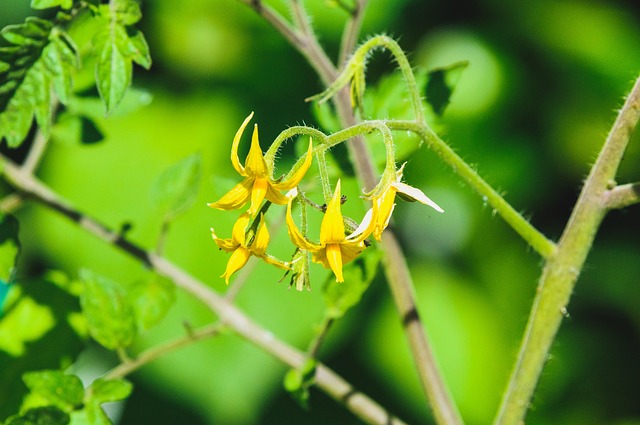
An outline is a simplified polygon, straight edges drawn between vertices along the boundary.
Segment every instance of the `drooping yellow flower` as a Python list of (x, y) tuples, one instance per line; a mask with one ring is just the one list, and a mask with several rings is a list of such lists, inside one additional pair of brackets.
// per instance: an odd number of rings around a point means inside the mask
[(397, 195), (406, 200), (412, 202), (417, 201), (423, 204), (431, 207), (441, 213), (445, 211), (424, 194), (421, 190), (401, 182), (403, 174), (403, 170), (405, 163), (396, 173), (396, 180), (389, 185), (388, 189), (383, 192), (380, 196), (373, 198), (373, 203), (378, 205), (378, 213), (373, 232), (373, 237), (380, 242), (382, 233), (389, 223), (395, 204), (394, 202)]
[(297, 186), (311, 165), (312, 159), (312, 142), (310, 141), (304, 162), (288, 179), (282, 181), (274, 180), (266, 162), (259, 144), (257, 123), (254, 127), (251, 146), (245, 161), (245, 166), (241, 165), (238, 156), (238, 148), (241, 136), (253, 115), (253, 111), (244, 121), (234, 137), (231, 152), (231, 161), (234, 168), (245, 180), (235, 186), (219, 200), (207, 205), (213, 208), (224, 210), (233, 210), (241, 207), (250, 199), (251, 203), (248, 211), (252, 217), (256, 214), (262, 202), (265, 198), (275, 204), (283, 205), (288, 202), (288, 198), (279, 192), (289, 190)]
[(251, 218), (250, 213), (244, 213), (239, 218), (234, 225), (232, 231), (232, 237), (224, 239), (216, 236), (213, 227), (211, 230), (213, 239), (220, 248), (228, 252), (232, 253), (228, 261), (225, 272), (221, 275), (225, 280), (228, 286), (230, 276), (244, 266), (252, 255), (259, 257), (269, 263), (281, 268), (288, 269), (287, 264), (266, 254), (266, 249), (270, 240), (270, 236), (262, 214), (254, 236), (248, 240), (246, 232)]
[(336, 277), (337, 282), (344, 282), (342, 267), (358, 256), (365, 248), (365, 240), (372, 232), (374, 228), (377, 209), (374, 204), (374, 210), (365, 216), (362, 224), (350, 235), (346, 237), (343, 217), (341, 211), (341, 194), (340, 181), (338, 181), (333, 197), (328, 204), (321, 224), (319, 245), (305, 238), (295, 224), (291, 215), (292, 197), (289, 201), (287, 209), (286, 221), (290, 238), (295, 245), (304, 250), (311, 252), (313, 262), (320, 263), (326, 268), (331, 269)]

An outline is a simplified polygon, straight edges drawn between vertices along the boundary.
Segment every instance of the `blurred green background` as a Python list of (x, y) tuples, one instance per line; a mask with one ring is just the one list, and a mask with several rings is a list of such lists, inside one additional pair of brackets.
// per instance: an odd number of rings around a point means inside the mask
[[(441, 134), (548, 237), (558, 239), (583, 181), (627, 91), (640, 71), (640, 6), (637, 1), (478, 0), (474, 1), (370, 0), (362, 34), (386, 33), (398, 38), (416, 68), (429, 69), (468, 59), (446, 113), (436, 124)], [(165, 168), (196, 151), (203, 155), (203, 177), (195, 206), (171, 227), (165, 255), (222, 293), (226, 288), (220, 276), (228, 257), (214, 246), (208, 229), (213, 226), (221, 236), (229, 235), (235, 215), (209, 209), (204, 205), (219, 198), (238, 179), (229, 162), (230, 141), (243, 118), (254, 110), (264, 148), (283, 129), (301, 123), (318, 125), (305, 98), (323, 89), (306, 62), (253, 12), (235, 0), (144, 1), (141, 27), (149, 42), (154, 62), (150, 73), (136, 68), (134, 91), (114, 115), (104, 119), (99, 107), (89, 102), (82, 111), (96, 117), (105, 142), (81, 146), (59, 127), (38, 175), (76, 206), (115, 228), (131, 223), (130, 238), (148, 248), (154, 247), (162, 218), (149, 199), (150, 187)], [(541, 261), (485, 204), (430, 152), (423, 148), (411, 157), (405, 173), (407, 182), (421, 188), (447, 212), (439, 215), (414, 204), (398, 204), (395, 214), (417, 287), (421, 311), (447, 379), (467, 425), (491, 422), (513, 362), (534, 293)], [(639, 206), (608, 215), (579, 282), (528, 417), (527, 424), (640, 424), (640, 257)], [(354, 416), (314, 389), (309, 412), (298, 406), (281, 387), (286, 367), (230, 334), (177, 351), (132, 375), (136, 390), (129, 401), (109, 407), (118, 424), (296, 424), (355, 423)], [(145, 268), (50, 211), (29, 203), (18, 211), (23, 249), (17, 278), (34, 294), (52, 291), (51, 296), (34, 297), (43, 309), (33, 323), (44, 323), (31, 339), (50, 339), (0, 351), (0, 420), (10, 413), (9, 395), (21, 385), (14, 372), (20, 367), (56, 367), (83, 345), (72, 338), (52, 338), (53, 331), (63, 333), (45, 305), (56, 302), (75, 308), (38, 278), (44, 269), (58, 269), (74, 277), (83, 266), (128, 284), (144, 277)], [(409, 423), (431, 423), (385, 280), (381, 276), (374, 281), (360, 305), (335, 326), (320, 354), (322, 360)], [(293, 345), (305, 348), (322, 316), (324, 275), (317, 269), (311, 292), (290, 291), (279, 271), (260, 263), (237, 301), (247, 314)], [(184, 321), (194, 326), (215, 320), (210, 313), (187, 295), (178, 293), (177, 302), (161, 325), (143, 336), (138, 349), (184, 333)], [(307, 4), (322, 42), (332, 55), (336, 54), (345, 13), (325, 1), (309, 0)], [(116, 359), (93, 345), (83, 351), (74, 370), (89, 380), (112, 367)], [(619, 182), (640, 181), (640, 130), (636, 133), (620, 169)], [(17, 23), (32, 14), (26, 0), (1, 0), (0, 24)], [(377, 55), (367, 79), (371, 87), (393, 68), (386, 55)], [(273, 234), (276, 245), (287, 237), (282, 228)], [(91, 78), (91, 68), (82, 71), (79, 80)], [(284, 11), (286, 1), (276, 1), (273, 6)], [(349, 198), (358, 198), (352, 184)]]

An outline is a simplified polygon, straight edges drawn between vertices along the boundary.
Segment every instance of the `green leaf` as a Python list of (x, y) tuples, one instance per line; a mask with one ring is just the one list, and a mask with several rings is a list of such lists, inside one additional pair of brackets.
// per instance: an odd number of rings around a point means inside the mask
[(109, 22), (108, 26), (96, 34), (94, 41), (94, 46), (97, 52), (96, 71), (96, 80), (99, 93), (105, 105), (107, 114), (111, 113), (120, 102), (124, 96), (131, 83), (132, 71), (132, 64), (129, 52), (129, 39), (125, 27), (115, 22)]
[(32, 392), (37, 394), (52, 404), (64, 411), (69, 412), (77, 408), (82, 405), (84, 396), (84, 388), (80, 379), (74, 375), (68, 375), (58, 370), (43, 370), (45, 371), (28, 372), (23, 375), (23, 380), (25, 384)]
[(152, 62), (148, 44), (142, 32), (134, 28), (128, 31), (129, 38), (129, 42), (128, 46), (130, 55), (135, 62), (146, 69), (150, 69)]
[(54, 86), (57, 96), (63, 104), (67, 104), (72, 94), (73, 82), (73, 70), (79, 66), (78, 48), (70, 37), (66, 33), (59, 31), (55, 31), (50, 38), (50, 42), (44, 50), (43, 55), (44, 63), (50, 73), (53, 77)]
[[(20, 250), (20, 244), (18, 239), (19, 223), (17, 219), (10, 215), (0, 216), (0, 280), (1, 284), (7, 284), (12, 280), (15, 268), (16, 260)], [(0, 305), (2, 300), (0, 298)]]
[(468, 65), (468, 61), (462, 61), (443, 67), (431, 70), (428, 75), (428, 80), (426, 86), (426, 100), (431, 106), (434, 112), (438, 115), (442, 115), (449, 103), (452, 94), (462, 72)]
[(110, 7), (111, 12), (116, 21), (126, 26), (134, 25), (136, 23), (141, 19), (142, 15), (139, 4), (132, 0), (111, 0)]
[(31, 0), (31, 8), (36, 9), (44, 9), (56, 7), (60, 6), (64, 9), (70, 9), (73, 4), (73, 0)]
[(343, 271), (344, 279), (344, 283), (337, 283), (332, 275), (328, 278), (327, 282), (323, 288), (324, 299), (327, 306), (326, 317), (333, 319), (341, 318), (349, 309), (358, 304), (362, 296), (375, 276), (381, 256), (380, 252), (372, 247), (369, 247), (366, 251), (345, 267)]
[(70, 418), (68, 414), (53, 406), (48, 406), (44, 407), (40, 407), (31, 409), (18, 416), (10, 417), (5, 423), (5, 425), (66, 425), (70, 423)]
[(89, 390), (89, 400), (101, 403), (113, 402), (123, 400), (127, 398), (131, 394), (133, 387), (132, 383), (124, 379), (109, 379), (99, 378), (90, 385)]
[(292, 397), (306, 410), (309, 406), (309, 401), (310, 395), (309, 388), (315, 383), (315, 375), (317, 363), (314, 359), (307, 359), (303, 365), (298, 369), (290, 369), (285, 375), (283, 383), (285, 390), (289, 392)]
[(3, 29), (0, 33), (10, 46), (0, 47), (0, 70), (4, 70), (0, 75), (0, 138), (5, 138), (9, 147), (18, 147), (29, 133), (34, 116), (46, 138), (50, 131), (52, 116), (51, 86), (53, 84), (61, 101), (65, 103), (70, 95), (72, 88), (72, 74), (78, 63), (76, 49), (71, 39), (60, 28), (54, 28), (51, 22), (37, 18), (27, 18), (23, 24), (9, 26)]
[(142, 330), (147, 330), (160, 322), (174, 303), (176, 298), (175, 291), (175, 285), (167, 279), (154, 273), (150, 279), (138, 282), (132, 285), (129, 289), (129, 297), (134, 308), (138, 326)]
[(199, 186), (199, 182), (201, 177), (201, 156), (198, 152), (183, 159), (169, 167), (161, 174), (152, 187), (151, 194), (152, 201), (161, 209), (165, 211), (165, 220), (172, 220), (187, 210), (192, 205), (196, 198)]
[(71, 415), (71, 425), (112, 425), (112, 423), (101, 407), (99, 403), (94, 401), (90, 401), (82, 410), (73, 412)]
[(136, 335), (136, 328), (133, 308), (129, 303), (125, 289), (120, 284), (103, 277), (83, 269), (80, 277), (84, 284), (84, 290), (80, 297), (80, 303), (88, 325), (91, 336), (98, 342), (108, 349), (124, 348), (132, 343)]

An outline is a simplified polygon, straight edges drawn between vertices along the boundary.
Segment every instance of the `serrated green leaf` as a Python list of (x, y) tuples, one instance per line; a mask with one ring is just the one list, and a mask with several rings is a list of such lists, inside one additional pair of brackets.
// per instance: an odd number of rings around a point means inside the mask
[(160, 322), (166, 314), (175, 301), (175, 285), (167, 279), (161, 276), (154, 274), (150, 279), (133, 284), (129, 289), (129, 296), (135, 311), (138, 327), (142, 330), (147, 330)]
[(135, 62), (146, 69), (150, 69), (152, 62), (148, 44), (142, 32), (135, 28), (128, 31), (129, 39), (129, 53)]
[(31, 409), (18, 416), (10, 417), (5, 423), (5, 425), (66, 425), (70, 423), (70, 418), (68, 414), (53, 406), (48, 406), (44, 407), (39, 407)]
[(428, 79), (425, 90), (427, 101), (437, 115), (442, 115), (449, 103), (455, 87), (460, 76), (463, 70), (468, 66), (468, 62), (464, 61), (452, 64), (448, 66), (431, 70), (428, 75)]
[(136, 335), (136, 328), (133, 308), (129, 303), (125, 289), (118, 283), (84, 269), (80, 277), (84, 284), (84, 290), (80, 297), (80, 303), (88, 325), (91, 336), (98, 342), (108, 349), (122, 348), (131, 345)]
[(50, 42), (43, 52), (43, 62), (53, 77), (54, 88), (58, 97), (63, 104), (67, 104), (72, 93), (73, 83), (73, 70), (78, 67), (79, 61), (77, 51), (77, 47), (71, 38), (65, 33), (57, 30), (56, 33), (50, 37)]
[(32, 392), (37, 394), (45, 399), (53, 405), (67, 412), (71, 411), (82, 405), (84, 396), (84, 388), (81, 380), (76, 375), (68, 375), (61, 371), (57, 370), (45, 370), (43, 371), (28, 372), (23, 375), (23, 380), (25, 384)]
[(125, 379), (109, 379), (99, 378), (90, 385), (89, 390), (89, 400), (93, 402), (100, 403), (114, 402), (126, 399), (131, 393), (133, 389), (133, 384)]
[(51, 86), (53, 84), (60, 99), (64, 104), (70, 96), (72, 85), (72, 70), (77, 66), (78, 62), (73, 43), (63, 31), (53, 27), (51, 22), (37, 18), (27, 18), (25, 23), (8, 27), (2, 30), (2, 36), (14, 45), (0, 48), (0, 59), (10, 67), (2, 66), (6, 71), (0, 83), (0, 138), (5, 138), (9, 147), (18, 147), (29, 133), (34, 116), (46, 138), (51, 129), (52, 111)]
[(26, 23), (7, 26), (0, 30), (0, 34), (11, 44), (29, 46), (43, 46), (46, 42), (47, 32), (42, 30), (38, 25), (33, 22), (24, 22)]
[(184, 212), (192, 205), (196, 198), (199, 187), (199, 183), (201, 176), (201, 155), (197, 153), (189, 156), (174, 164), (168, 168), (161, 174), (152, 187), (151, 196), (154, 203), (161, 209), (165, 211), (166, 220), (173, 220), (175, 217)]
[(105, 105), (107, 114), (112, 112), (124, 96), (131, 83), (132, 67), (132, 63), (129, 54), (129, 40), (125, 27), (115, 22), (110, 22), (108, 27), (99, 32), (94, 39), (94, 45), (97, 51), (96, 72), (96, 80), (99, 93)]
[(121, 23), (126, 26), (133, 25), (141, 19), (142, 15), (140, 8), (137, 2), (130, 0), (111, 0), (110, 6), (111, 12), (116, 21)]
[(18, 239), (19, 223), (17, 219), (10, 215), (0, 215), (0, 281), (5, 284), (11, 281), (14, 273), (17, 257), (20, 251), (20, 244)]
[(346, 266), (343, 271), (344, 279), (344, 283), (337, 283), (333, 277), (329, 277), (323, 289), (324, 300), (327, 307), (326, 313), (326, 317), (333, 319), (341, 318), (349, 309), (358, 304), (362, 296), (375, 276), (379, 263), (381, 255), (379, 251), (371, 247), (362, 254)]
[(60, 6), (64, 9), (70, 9), (73, 4), (73, 0), (31, 0), (31, 8), (36, 9), (44, 9), (56, 7)]

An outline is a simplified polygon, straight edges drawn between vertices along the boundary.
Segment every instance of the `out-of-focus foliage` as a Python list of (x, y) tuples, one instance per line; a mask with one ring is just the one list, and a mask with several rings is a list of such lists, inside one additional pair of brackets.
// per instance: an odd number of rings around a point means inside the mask
[[(155, 248), (164, 216), (149, 194), (176, 161), (200, 152), (202, 183), (189, 197), (194, 204), (173, 220), (165, 241), (165, 255), (219, 291), (227, 290), (220, 276), (228, 257), (214, 246), (208, 229), (213, 226), (223, 235), (230, 235), (233, 218), (205, 206), (233, 186), (229, 149), (238, 124), (253, 109), (265, 143), (291, 124), (317, 122), (303, 99), (323, 89), (302, 58), (250, 10), (235, 0), (143, 1), (143, 18), (136, 26), (145, 33), (154, 62), (148, 73), (131, 68), (131, 60), (149, 64), (133, 33), (126, 32), (132, 51), (111, 40), (101, 50), (122, 72), (104, 77), (101, 92), (111, 113), (107, 118), (94, 86), (99, 59), (88, 57), (74, 73), (74, 92), (51, 129), (52, 141), (38, 176), (80, 208), (115, 228), (129, 228), (127, 236), (149, 249)], [(372, 0), (363, 29), (395, 35), (423, 74), (467, 60), (441, 118), (433, 117), (436, 130), (551, 238), (558, 238), (580, 185), (631, 82), (640, 70), (640, 10), (635, 2), (586, 0), (513, 2), (502, 0), (465, 1)], [(405, 181), (426, 191), (447, 213), (438, 215), (411, 204), (398, 203), (395, 221), (409, 258), (428, 331), (466, 424), (490, 423), (511, 367), (539, 274), (539, 260), (497, 217), (424, 147), (405, 134), (398, 134), (399, 150), (408, 161)], [(18, 212), (23, 251), (0, 324), (0, 420), (15, 412), (27, 390), (20, 378), (23, 371), (67, 367), (82, 348), (88, 325), (78, 320), (80, 292), (68, 291), (83, 266), (150, 301), (138, 313), (136, 350), (185, 334), (187, 328), (216, 320), (198, 302), (149, 276), (144, 267), (47, 210), (29, 205)], [(639, 420), (638, 394), (640, 343), (640, 300), (637, 233), (630, 231), (637, 220), (637, 206), (608, 216), (577, 289), (526, 423), (620, 424)], [(163, 357), (132, 376), (137, 385), (130, 400), (109, 413), (122, 424), (155, 423), (353, 423), (353, 418), (311, 388), (308, 414), (281, 388), (285, 367), (233, 335), (223, 335)], [(415, 424), (423, 422), (426, 409), (385, 281), (380, 275), (330, 332), (319, 357), (400, 416)], [(281, 272), (257, 263), (255, 275), (241, 291), (237, 304), (281, 338), (303, 348), (314, 335), (326, 309), (320, 283), (301, 293), (288, 289)], [(376, 107), (364, 106), (371, 117), (385, 118), (408, 110), (408, 101), (387, 73), (394, 68), (385, 55), (374, 56), (367, 78), (368, 93), (378, 95)], [(314, 24), (333, 55), (337, 50), (345, 12), (327, 2), (307, 1)], [(33, 14), (22, 0), (0, 1), (0, 24), (18, 24)], [(640, 136), (636, 133), (621, 168), (620, 180), (639, 180)], [(78, 46), (90, 46), (95, 32), (82, 20), (66, 32)], [(95, 370), (113, 366), (113, 358), (100, 350), (93, 363), (76, 373), (85, 381), (96, 377)], [(104, 136), (103, 143), (80, 144), (88, 130), (76, 115), (84, 117)], [(40, 269), (57, 267), (72, 278), (39, 277)], [(126, 72), (134, 72), (133, 89), (113, 108), (128, 79)], [(274, 222), (272, 246), (276, 249), (287, 233)], [(359, 190), (349, 187), (347, 207), (357, 203)], [(177, 300), (163, 320), (163, 304), (173, 297)], [(288, 162), (293, 149), (286, 148), (281, 159)], [(24, 139), (31, 123), (20, 124)], [(242, 143), (240, 157), (244, 157), (249, 147)], [(283, 11), (285, 2), (272, 2)]]

